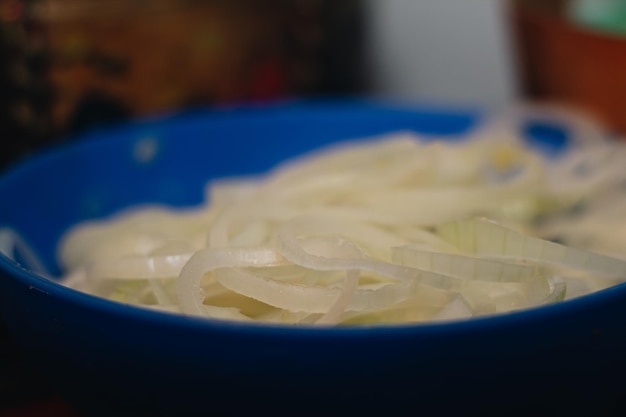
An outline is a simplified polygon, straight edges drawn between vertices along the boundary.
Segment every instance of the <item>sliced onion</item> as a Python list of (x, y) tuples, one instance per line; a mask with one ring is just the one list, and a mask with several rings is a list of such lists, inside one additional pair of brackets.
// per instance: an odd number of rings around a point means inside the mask
[(157, 279), (177, 277), (180, 273), (183, 267), (193, 255), (189, 253), (187, 254), (157, 256), (131, 256), (121, 259), (99, 262), (88, 266), (86, 272), (88, 280), (111, 279)]
[(473, 311), (469, 305), (460, 294), (451, 301), (441, 310), (433, 316), (432, 321), (443, 321), (452, 320), (465, 319), (469, 318), (473, 316)]
[(410, 246), (393, 248), (393, 261), (398, 264), (454, 277), (484, 281), (507, 282), (522, 282), (527, 281), (537, 275), (537, 268), (533, 265), (518, 263), (510, 263), (497, 260), (485, 259), (455, 254), (430, 252), (416, 249)]
[(346, 278), (342, 286), (340, 294), (335, 302), (327, 312), (316, 321), (316, 324), (337, 324), (340, 320), (341, 316), (348, 306), (358, 286), (359, 278), (359, 270), (351, 270), (346, 273)]
[(490, 256), (513, 260), (520, 262), (531, 262), (546, 263), (581, 270), (610, 277), (626, 278), (626, 261), (602, 255), (579, 249), (572, 248), (553, 242), (529, 236), (485, 219), (474, 219), (466, 221), (457, 221), (443, 225), (438, 229), (441, 236), (464, 251), (482, 256)]
[[(496, 124), (471, 132), (467, 141), (425, 141), (409, 132), (340, 144), (285, 162), (262, 176), (213, 180), (206, 189), (206, 202), (190, 211), (151, 206), (133, 208), (108, 219), (92, 221), (69, 230), (59, 245), (60, 264), (67, 269), (65, 284), (85, 291), (153, 309), (226, 320), (261, 321), (307, 325), (338, 325), (456, 320), (544, 305), (609, 286), (626, 279), (626, 260), (619, 259), (626, 247), (614, 246), (626, 241), (615, 234), (626, 204), (625, 146), (604, 141), (578, 141), (561, 157), (551, 160), (531, 151), (510, 124)], [(0, 233), (0, 251), (7, 253), (20, 244), (7, 233)], [(563, 245), (548, 241), (545, 237), (561, 237)], [(603, 248), (604, 254), (593, 253), (593, 247)], [(474, 219), (481, 215), (498, 223)]]
[[(284, 258), (276, 251), (270, 248), (261, 248), (257, 249), (206, 249), (196, 252), (185, 265), (178, 278), (177, 285), (177, 291), (182, 311), (186, 314), (203, 314), (209, 308), (203, 304), (204, 294), (199, 285), (200, 281), (204, 274), (219, 268), (232, 268), (258, 266), (273, 266), (285, 264)], [(223, 310), (211, 307), (209, 313), (214, 317), (214, 313)], [(233, 310), (227, 310), (231, 313), (223, 313), (233, 315)]]
[[(228, 289), (278, 308), (293, 312), (318, 313), (326, 313), (332, 309), (343, 292), (342, 288), (334, 287), (306, 286), (277, 281), (272, 279), (254, 274), (245, 273), (238, 269), (225, 269), (216, 271), (216, 278), (218, 282)], [(358, 311), (384, 309), (403, 301), (412, 298), (421, 297), (425, 287), (415, 282), (403, 282), (396, 284), (385, 284), (374, 289), (358, 289), (353, 292), (349, 304), (344, 308), (349, 311)], [(437, 301), (422, 300), (423, 304), (430, 304)]]

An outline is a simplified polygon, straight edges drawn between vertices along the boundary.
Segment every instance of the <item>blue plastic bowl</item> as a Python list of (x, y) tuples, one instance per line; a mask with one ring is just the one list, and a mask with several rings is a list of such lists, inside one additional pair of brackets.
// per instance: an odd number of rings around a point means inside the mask
[[(0, 256), (0, 309), (3, 317), (28, 361), (46, 375), (63, 396), (87, 415), (116, 416), (173, 416), (184, 415), (247, 416), (317, 416), (544, 415), (603, 415), (620, 407), (623, 413), (626, 388), (626, 286), (622, 285), (572, 301), (528, 311), (457, 323), (325, 329), (262, 326), (205, 320), (148, 311), (100, 299), (67, 288), (29, 272), (4, 256)], [(0, 180), (0, 225), (16, 229), (36, 248), (49, 268), (56, 271), (55, 246), (64, 229), (80, 220), (103, 216), (135, 203), (158, 202), (179, 206), (200, 203), (205, 182), (211, 177), (264, 171), (284, 158), (336, 140), (354, 138), (400, 129), (447, 136), (465, 132), (479, 119), (477, 113), (388, 106), (361, 102), (284, 105), (261, 109), (202, 112), (140, 122), (116, 129), (90, 134), (68, 146), (35, 157), (7, 172)], [(544, 127), (530, 129), (545, 134)]]

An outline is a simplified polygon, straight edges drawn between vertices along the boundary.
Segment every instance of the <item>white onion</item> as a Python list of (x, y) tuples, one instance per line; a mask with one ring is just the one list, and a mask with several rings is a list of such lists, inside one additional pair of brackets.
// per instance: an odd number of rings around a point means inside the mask
[[(206, 186), (206, 203), (189, 211), (152, 206), (133, 208), (108, 219), (94, 220), (71, 228), (59, 244), (59, 258), (66, 271), (66, 285), (119, 301), (162, 311), (225, 320), (307, 325), (352, 325), (424, 321), (449, 321), (520, 310), (576, 297), (625, 280), (626, 228), (621, 239), (619, 223), (626, 205), (625, 144), (580, 137), (564, 155), (551, 161), (526, 146), (508, 119), (470, 133), (465, 141), (428, 141), (407, 131), (333, 145), (287, 161), (262, 176), (215, 179)], [(10, 233), (1, 232), (0, 251), (8, 254), (19, 243)], [(598, 132), (580, 123), (590, 135)], [(548, 241), (555, 236), (561, 243)]]

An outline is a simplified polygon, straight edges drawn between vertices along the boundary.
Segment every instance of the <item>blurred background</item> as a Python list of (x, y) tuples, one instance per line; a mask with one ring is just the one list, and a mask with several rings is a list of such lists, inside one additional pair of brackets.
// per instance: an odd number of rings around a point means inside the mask
[[(83, 132), (142, 117), (196, 109), (266, 104), (278, 101), (323, 98), (364, 97), (435, 105), (495, 110), (521, 100), (546, 102), (575, 107), (589, 113), (614, 132), (626, 133), (626, 0), (156, 0), (0, 0), (0, 170), (42, 148), (73, 140)], [(21, 360), (7, 333), (0, 325), (0, 416), (70, 416), (75, 415), (40, 377)]]

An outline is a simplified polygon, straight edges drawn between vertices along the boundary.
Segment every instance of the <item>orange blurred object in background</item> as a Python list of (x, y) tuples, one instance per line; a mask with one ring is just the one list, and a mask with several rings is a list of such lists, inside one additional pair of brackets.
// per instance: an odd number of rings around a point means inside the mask
[(565, 1), (553, 0), (532, 1), (526, 0), (519, 0), (514, 3), (512, 20), (517, 46), (517, 54), (523, 92), (524, 96), (534, 100), (569, 105), (581, 109), (612, 129), (626, 135), (626, 37), (583, 28), (570, 23), (564, 16)]

